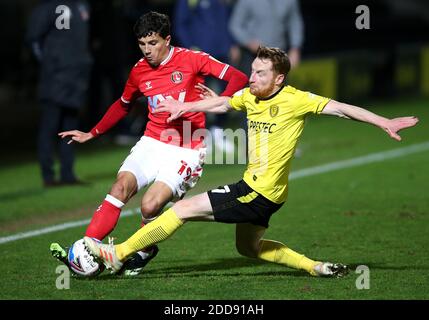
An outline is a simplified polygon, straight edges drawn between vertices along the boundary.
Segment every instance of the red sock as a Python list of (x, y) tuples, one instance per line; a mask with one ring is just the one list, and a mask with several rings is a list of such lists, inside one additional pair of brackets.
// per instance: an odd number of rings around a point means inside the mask
[(100, 207), (96, 210), (89, 225), (88, 226), (84, 236), (95, 238), (101, 241), (114, 229), (116, 225), (120, 215), (121, 209), (117, 207), (108, 201), (104, 200)]

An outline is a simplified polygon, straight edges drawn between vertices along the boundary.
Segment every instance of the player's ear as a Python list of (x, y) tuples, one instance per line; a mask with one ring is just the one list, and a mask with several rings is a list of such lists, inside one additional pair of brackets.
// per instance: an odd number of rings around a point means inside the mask
[(282, 86), (281, 85), (284, 83), (285, 79), (285, 75), (283, 74), (278, 74), (275, 79), (275, 81), (276, 85)]
[(166, 40), (165, 44), (167, 45), (165, 46), (169, 46), (171, 41), (171, 35), (167, 35), (169, 36), (166, 36), (165, 40)]

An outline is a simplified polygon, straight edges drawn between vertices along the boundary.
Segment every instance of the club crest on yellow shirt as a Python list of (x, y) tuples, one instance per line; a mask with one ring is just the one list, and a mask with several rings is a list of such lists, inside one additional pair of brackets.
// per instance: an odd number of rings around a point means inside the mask
[(271, 117), (275, 117), (278, 113), (279, 111), (279, 107), (275, 105), (271, 106), (270, 107), (270, 113)]

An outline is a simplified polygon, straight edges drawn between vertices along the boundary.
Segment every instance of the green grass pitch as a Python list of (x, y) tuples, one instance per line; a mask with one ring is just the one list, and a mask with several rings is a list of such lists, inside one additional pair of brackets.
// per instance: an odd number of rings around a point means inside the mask
[[(188, 223), (168, 240), (160, 244), (160, 253), (146, 268), (144, 274), (134, 278), (112, 276), (105, 272), (95, 279), (70, 279), (70, 289), (56, 289), (57, 269), (60, 264), (50, 257), (49, 244), (54, 241), (68, 244), (83, 236), (85, 226), (78, 227), (0, 244), (1, 261), (0, 265), (1, 299), (253, 299), (429, 299), (429, 150), (404, 156), (291, 180), (288, 202), (272, 218), (266, 237), (280, 241), (311, 258), (341, 262), (351, 265), (352, 271), (347, 277), (339, 279), (312, 278), (303, 272), (242, 257), (236, 252), (234, 244), (234, 226), (214, 223)], [(37, 164), (31, 161), (2, 165), (0, 172), (0, 238), (6, 236), (72, 221), (89, 219), (108, 191), (119, 165), (128, 152), (128, 148), (112, 147), (91, 151), (91, 146), (78, 146), (77, 170), (83, 179), (92, 183), (87, 186), (58, 188), (45, 190), (41, 186)], [(411, 115), (420, 116), (418, 127), (402, 132), (403, 141), (399, 143), (392, 140), (382, 131), (374, 127), (332, 117), (311, 117), (307, 123), (300, 144), (302, 156), (293, 160), (293, 171), (429, 141), (429, 117), (428, 100), (412, 99), (388, 103), (372, 102), (373, 111), (389, 117)], [(208, 165), (198, 186), (190, 195), (240, 179), (245, 167), (241, 165)], [(140, 216), (134, 215), (120, 220), (113, 234), (119, 241), (124, 240), (140, 226)], [(359, 264), (369, 267), (369, 289), (357, 289), (356, 282), (360, 275), (354, 271)], [(126, 208), (138, 208), (141, 193)]]

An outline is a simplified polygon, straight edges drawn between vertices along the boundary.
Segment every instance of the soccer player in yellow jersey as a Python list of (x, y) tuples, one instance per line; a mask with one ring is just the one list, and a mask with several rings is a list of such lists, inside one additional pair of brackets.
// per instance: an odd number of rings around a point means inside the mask
[(179, 201), (155, 220), (138, 231), (126, 241), (118, 245), (105, 245), (85, 236), (85, 243), (95, 256), (101, 258), (108, 268), (116, 272), (133, 253), (166, 239), (187, 221), (213, 221), (229, 223), (236, 223), (236, 246), (239, 253), (247, 257), (257, 258), (294, 268), (304, 270), (314, 276), (343, 276), (347, 271), (347, 266), (337, 263), (314, 261), (294, 251), (282, 243), (263, 238), (271, 215), (279, 209), (287, 198), (290, 163), (303, 128), (305, 117), (309, 114), (320, 114), (333, 115), (372, 124), (384, 130), (392, 139), (401, 140), (398, 131), (413, 126), (419, 121), (416, 117), (407, 117), (388, 119), (361, 108), (309, 93), (283, 84), (290, 69), (290, 64), (287, 56), (282, 50), (275, 48), (261, 47), (252, 65), (249, 87), (238, 92), (232, 98), (218, 97), (207, 87), (204, 92), (208, 99), (187, 103), (182, 103), (172, 100), (166, 100), (160, 103), (157, 112), (170, 112), (169, 122), (180, 117), (183, 113), (200, 111), (218, 113), (236, 110), (247, 112), (249, 142), (249, 163), (241, 181)]

